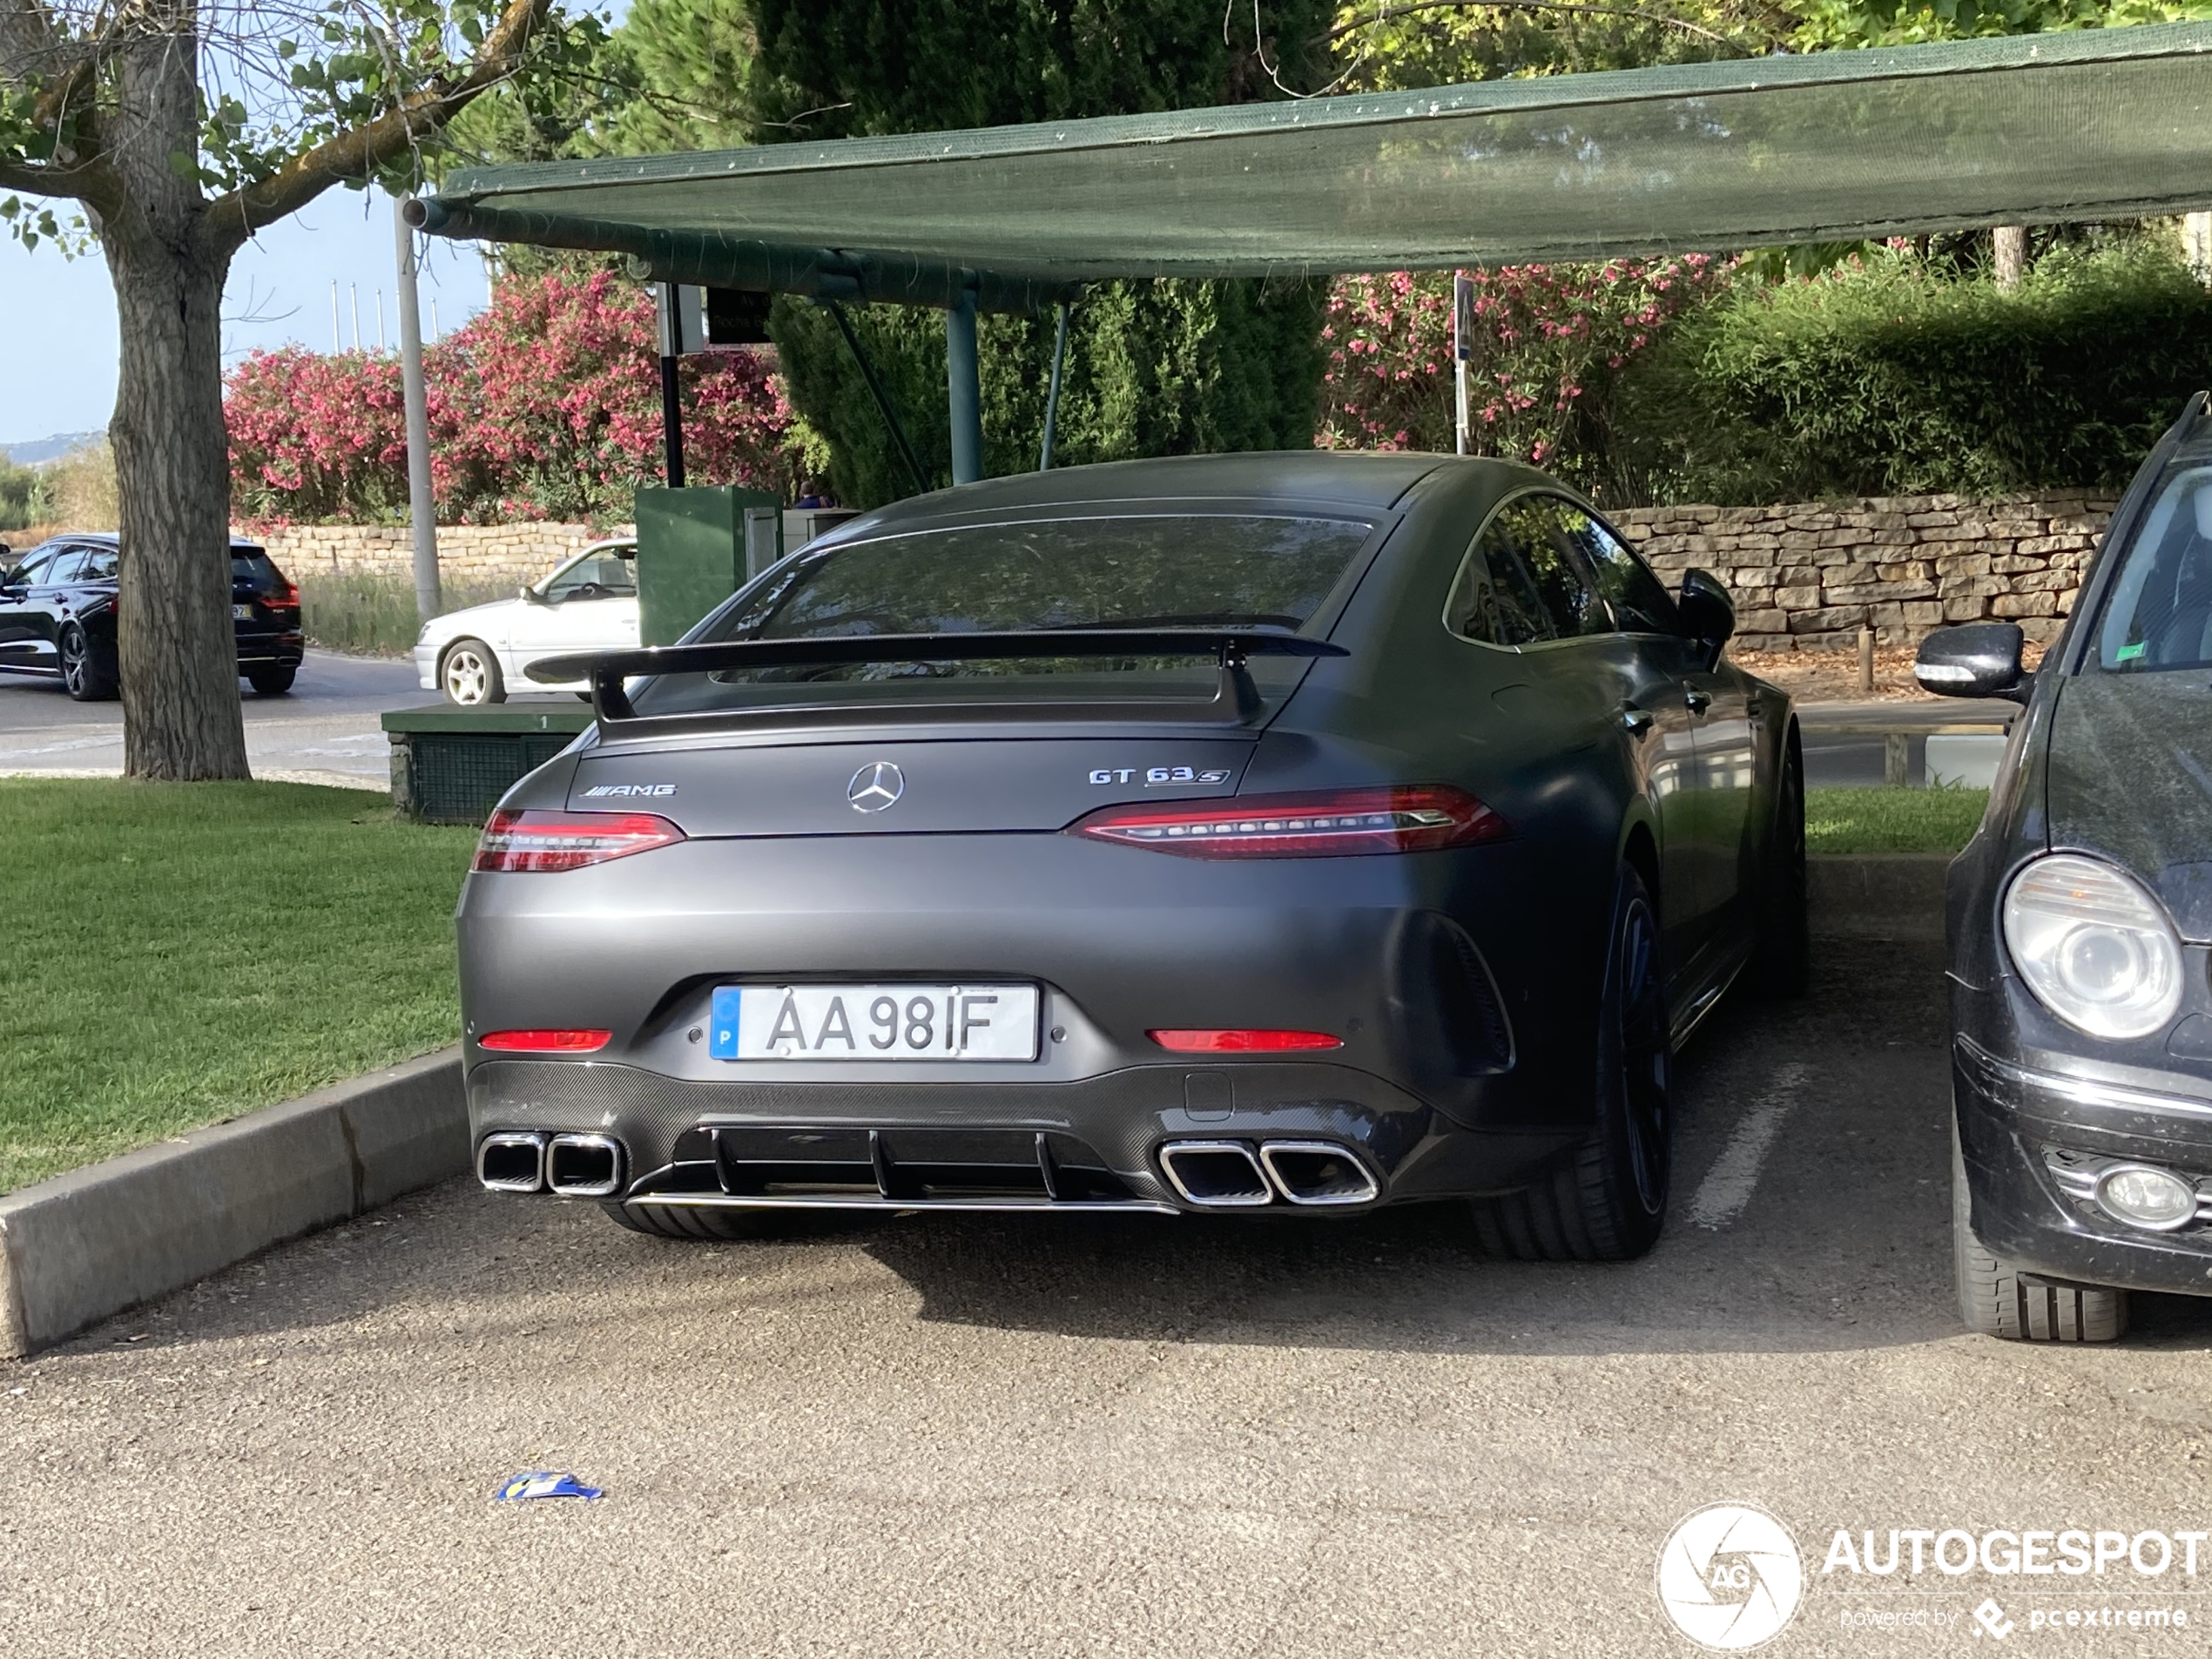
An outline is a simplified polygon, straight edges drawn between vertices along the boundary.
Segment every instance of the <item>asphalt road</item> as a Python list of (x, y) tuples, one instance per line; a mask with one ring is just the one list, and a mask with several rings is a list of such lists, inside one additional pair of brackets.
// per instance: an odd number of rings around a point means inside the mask
[[(1789, 1526), (1804, 1558), (1804, 1602), (1771, 1655), (1980, 1652), (1970, 1610), (1989, 1599), (2025, 1652), (2199, 1652), (2212, 1603), (2177, 1568), (2158, 1580), (1823, 1574), (1835, 1529), (2206, 1529), (2212, 1302), (2141, 1298), (2136, 1336), (2115, 1349), (2027, 1349), (1961, 1335), (1949, 1307), (1944, 1014), (1932, 941), (1824, 941), (1818, 995), (1786, 1008), (1731, 1002), (1687, 1055), (1676, 1219), (1653, 1256), (1630, 1266), (1515, 1266), (1479, 1258), (1452, 1214), (1410, 1212), (1343, 1224), (909, 1216), (785, 1244), (685, 1244), (628, 1236), (590, 1209), (448, 1186), (245, 1265), (37, 1359), (0, 1368), (0, 1651), (9, 1655), (684, 1655), (1659, 1656), (1695, 1652), (1665, 1622), (1653, 1580), (1663, 1539), (1686, 1512), (1720, 1500), (1761, 1503)], [(2035, 1609), (2182, 1609), (2199, 1629), (2031, 1631)], [(503, 1477), (543, 1467), (571, 1469), (607, 1491), (600, 1502), (493, 1503)], [(1844, 1627), (1868, 1613), (1930, 1620), (1899, 1631)]]
[[(421, 691), (410, 662), (310, 651), (291, 692), (265, 698), (240, 687), (249, 759), (256, 776), (389, 791), (389, 745), (377, 718), (385, 711), (435, 702), (437, 694)], [(68, 698), (54, 678), (0, 670), (0, 775), (25, 772), (60, 775), (120, 775), (123, 761), (121, 705), (116, 702), (78, 704)], [(566, 702), (565, 696), (513, 700)]]

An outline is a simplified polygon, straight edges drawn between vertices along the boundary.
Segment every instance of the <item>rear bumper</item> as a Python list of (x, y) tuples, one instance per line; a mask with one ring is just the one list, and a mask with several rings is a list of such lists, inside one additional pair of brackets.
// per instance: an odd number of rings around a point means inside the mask
[[(1061, 1084), (684, 1082), (631, 1066), (500, 1059), (475, 1065), (467, 1082), (473, 1145), (493, 1135), (610, 1135), (624, 1149), (619, 1195), (633, 1202), (671, 1195), (677, 1202), (908, 1208), (1089, 1208), (1201, 1210), (1166, 1176), (1161, 1150), (1182, 1143), (1231, 1143), (1258, 1151), (1282, 1143), (1343, 1147), (1374, 1180), (1374, 1197), (1343, 1208), (1517, 1189), (1569, 1146), (1575, 1137), (1541, 1132), (1479, 1134), (1461, 1130), (1400, 1089), (1349, 1067), (1308, 1063), (1225, 1066), (1142, 1065)], [(1295, 1207), (1278, 1192), (1271, 1208)]]
[(304, 658), (304, 637), (299, 631), (273, 631), (239, 626), (235, 633), (237, 659), (240, 665), (298, 667)]
[(2103, 1159), (2140, 1161), (2202, 1177), (2212, 1177), (2212, 1102), (2196, 1080), (2175, 1076), (2170, 1089), (2104, 1082), (2027, 1067), (2000, 1058), (1963, 1034), (1953, 1041), (1954, 1095), (1975, 1235), (1986, 1248), (2036, 1273), (2093, 1285), (2212, 1296), (2212, 1225), (2201, 1224), (2166, 1234), (2130, 1228), (2060, 1185), (2060, 1170)]

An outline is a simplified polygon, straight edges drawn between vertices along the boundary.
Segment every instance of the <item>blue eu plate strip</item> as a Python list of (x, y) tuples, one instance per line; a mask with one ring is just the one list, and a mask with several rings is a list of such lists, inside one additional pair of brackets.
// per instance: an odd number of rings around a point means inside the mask
[(738, 1058), (738, 1039), (741, 999), (741, 987), (716, 987), (712, 993), (710, 1032), (710, 1054), (713, 1058), (732, 1060)]

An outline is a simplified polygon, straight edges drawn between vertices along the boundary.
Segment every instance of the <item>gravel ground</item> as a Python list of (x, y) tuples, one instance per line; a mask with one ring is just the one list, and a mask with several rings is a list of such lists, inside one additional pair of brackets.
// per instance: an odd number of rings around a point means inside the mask
[[(1407, 1212), (1344, 1224), (907, 1217), (779, 1244), (681, 1244), (626, 1235), (590, 1209), (447, 1186), (242, 1266), (34, 1361), (0, 1366), (0, 1651), (9, 1655), (1687, 1655), (1654, 1590), (1662, 1540), (1688, 1511), (1723, 1499), (1764, 1505), (1804, 1551), (1804, 1598), (1772, 1654), (1917, 1653), (1986, 1648), (1970, 1611), (1988, 1598), (2031, 1652), (2200, 1652), (2201, 1630), (2030, 1630), (2033, 1608), (2212, 1610), (2179, 1568), (2157, 1579), (1822, 1573), (1835, 1529), (2206, 1528), (2212, 1303), (2140, 1298), (2137, 1336), (2110, 1350), (2027, 1350), (1960, 1335), (1949, 1306), (1942, 987), (1932, 945), (1860, 941), (1825, 946), (1819, 995), (1788, 1008), (1725, 1006), (1688, 1056), (1675, 1224), (1651, 1258), (1627, 1267), (1512, 1265), (1480, 1258), (1451, 1213)], [(600, 1502), (493, 1503), (506, 1475), (569, 1468), (607, 1490)], [(1929, 1627), (1848, 1629), (1863, 1614), (1921, 1616)]]

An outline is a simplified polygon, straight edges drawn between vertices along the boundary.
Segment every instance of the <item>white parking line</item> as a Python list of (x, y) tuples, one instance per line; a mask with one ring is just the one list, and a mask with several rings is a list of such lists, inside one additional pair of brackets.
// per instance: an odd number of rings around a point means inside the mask
[(1769, 1089), (1749, 1107), (1728, 1143), (1698, 1188), (1689, 1209), (1689, 1220), (1699, 1226), (1717, 1231), (1730, 1226), (1745, 1207), (1752, 1195), (1764, 1160), (1809, 1077), (1809, 1068), (1801, 1062), (1789, 1062), (1779, 1068)]

